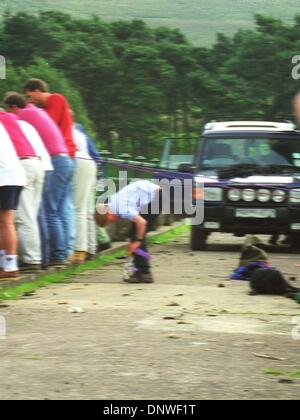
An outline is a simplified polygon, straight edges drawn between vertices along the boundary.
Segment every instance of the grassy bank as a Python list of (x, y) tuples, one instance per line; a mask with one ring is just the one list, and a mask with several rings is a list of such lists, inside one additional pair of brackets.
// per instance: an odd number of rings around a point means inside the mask
[[(7, 300), (16, 299), (25, 294), (33, 292), (41, 287), (44, 287), (51, 284), (60, 283), (65, 283), (70, 282), (72, 277), (80, 274), (86, 271), (96, 270), (104, 266), (113, 263), (116, 259), (126, 256), (126, 251), (124, 246), (124, 250), (113, 251), (109, 254), (104, 256), (100, 256), (94, 260), (86, 263), (77, 267), (73, 267), (65, 270), (48, 275), (45, 275), (31, 282), (15, 285), (17, 286), (11, 288), (3, 287), (0, 288), (0, 300)], [(164, 233), (155, 235), (149, 239), (149, 243), (156, 244), (162, 244), (171, 242), (175, 238), (189, 231), (189, 226), (184, 224), (178, 227), (172, 228), (168, 231)]]

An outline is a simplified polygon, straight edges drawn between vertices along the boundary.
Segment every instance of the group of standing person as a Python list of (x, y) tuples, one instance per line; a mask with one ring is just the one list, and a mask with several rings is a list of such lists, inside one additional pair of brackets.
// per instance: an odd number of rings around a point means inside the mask
[[(30, 79), (25, 83), (22, 94), (14, 92), (7, 93), (3, 100), (4, 107), (0, 113), (0, 280), (18, 280), (20, 276), (20, 269), (31, 271), (52, 266), (63, 267), (69, 264), (79, 264), (95, 256), (98, 250), (96, 227), (93, 217), (97, 172), (99, 157), (96, 147), (81, 125), (74, 123), (72, 112), (67, 100), (63, 95), (49, 92), (47, 84), (39, 79)], [(102, 247), (109, 247), (110, 238), (105, 236)]]
[[(155, 219), (159, 213), (153, 213), (152, 204), (156, 201), (161, 202), (163, 192), (158, 186), (148, 181), (139, 181), (128, 186), (110, 198), (108, 204), (98, 204), (94, 215), (97, 174), (97, 165), (100, 159), (96, 147), (81, 125), (73, 121), (72, 112), (66, 98), (62, 94), (50, 93), (47, 84), (39, 79), (30, 79), (24, 84), (23, 93), (10, 92), (3, 99), (4, 109), (0, 108), (0, 280), (18, 280), (20, 276), (19, 268), (30, 271), (51, 265), (61, 267), (71, 264), (81, 264), (87, 259), (93, 258), (99, 250), (97, 241), (96, 222), (101, 230), (103, 249), (110, 247), (110, 240), (104, 229), (109, 223), (117, 222), (118, 217), (131, 220), (131, 242), (128, 248), (129, 254), (134, 254), (135, 270), (127, 283), (152, 283), (153, 279), (149, 262), (146, 239), (149, 222)], [(294, 106), (297, 121), (300, 128), (300, 93), (295, 98)]]

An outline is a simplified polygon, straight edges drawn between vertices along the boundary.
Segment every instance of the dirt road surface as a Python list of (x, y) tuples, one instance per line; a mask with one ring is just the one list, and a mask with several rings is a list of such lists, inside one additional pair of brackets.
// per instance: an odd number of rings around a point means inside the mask
[[(121, 282), (122, 268), (121, 261), (94, 272), (86, 273), (74, 279), (72, 284), (55, 285), (39, 290), (32, 296), (6, 303), (8, 307), (0, 306), (0, 314), (7, 320), (7, 338), (0, 340), (1, 368), (0, 399), (261, 399), (300, 399), (300, 379), (290, 377), (290, 373), (300, 370), (300, 330), (292, 321), (300, 323), (300, 307), (296, 302), (280, 297), (249, 297), (247, 282), (228, 281), (227, 276), (237, 266), (239, 252), (243, 239), (217, 235), (212, 237), (208, 252), (198, 253), (189, 251), (187, 236), (175, 240), (168, 245), (152, 245), (155, 285), (128, 285)], [(295, 264), (300, 262), (300, 256), (274, 250), (270, 254), (271, 263), (286, 274), (287, 278), (300, 275)], [(278, 376), (267, 374), (272, 369), (282, 373)], [(82, 313), (71, 313), (77, 307)], [(293, 282), (300, 287), (300, 279)]]

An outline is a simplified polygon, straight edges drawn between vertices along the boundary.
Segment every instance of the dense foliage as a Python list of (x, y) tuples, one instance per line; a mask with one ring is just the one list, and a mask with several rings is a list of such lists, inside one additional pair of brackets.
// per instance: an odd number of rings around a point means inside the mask
[(44, 12), (36, 16), (20, 13), (13, 15), (7, 14), (0, 29), (0, 54), (7, 58), (7, 80), (0, 80), (0, 95), (9, 90), (20, 90), (24, 81), (30, 77), (40, 77), (48, 82), (52, 91), (63, 92), (68, 98), (77, 117), (96, 137), (102, 148), (110, 149), (116, 155), (123, 152), (128, 152), (135, 156), (142, 154), (153, 158), (160, 154), (162, 139), (169, 136), (177, 138), (177, 150), (189, 149), (185, 137), (196, 139), (204, 123), (212, 119), (292, 119), (292, 99), (300, 83), (292, 79), (292, 57), (300, 54), (300, 17), (296, 17), (293, 25), (285, 25), (279, 20), (260, 16), (256, 16), (256, 29), (240, 31), (233, 37), (219, 35), (217, 42), (210, 48), (194, 48), (179, 31), (166, 28), (151, 29), (142, 21), (105, 23), (97, 18), (77, 19), (65, 14), (54, 12)]

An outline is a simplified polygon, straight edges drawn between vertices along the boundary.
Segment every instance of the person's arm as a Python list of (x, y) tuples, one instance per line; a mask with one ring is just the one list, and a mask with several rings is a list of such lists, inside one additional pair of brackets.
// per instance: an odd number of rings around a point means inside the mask
[(58, 95), (53, 94), (48, 101), (46, 105), (45, 109), (50, 117), (54, 120), (57, 125), (60, 125), (62, 117), (62, 111), (65, 105), (65, 103), (64, 98)]
[(97, 178), (99, 179), (103, 178), (107, 178), (106, 173), (106, 166), (101, 163), (100, 162), (100, 154), (97, 149), (92, 139), (85, 133), (86, 135), (87, 140), (88, 144), (88, 150), (89, 154), (91, 157), (95, 162), (97, 166)]
[(132, 220), (132, 222), (136, 224), (136, 240), (130, 244), (129, 243), (128, 250), (131, 255), (133, 253), (141, 246), (143, 241), (145, 237), (147, 226), (147, 222), (144, 218), (139, 215), (136, 215)]
[(97, 178), (99, 179), (105, 177), (106, 177), (104, 171), (105, 173), (102, 163), (100, 163), (100, 154), (97, 149), (94, 142), (80, 123), (76, 123), (75, 125), (78, 130), (85, 136), (87, 143), (88, 148), (88, 152), (91, 157), (95, 162), (97, 166)]
[(100, 158), (100, 155), (93, 141), (85, 129), (80, 123), (76, 122), (75, 125), (75, 126), (77, 129), (79, 131), (85, 136), (87, 144), (89, 154), (96, 163), (98, 163)]
[(86, 136), (88, 144), (88, 150), (90, 155), (96, 163), (99, 163), (100, 157), (100, 155), (92, 139), (87, 135)]
[(294, 103), (294, 111), (298, 127), (300, 130), (300, 93), (298, 93), (295, 98)]

